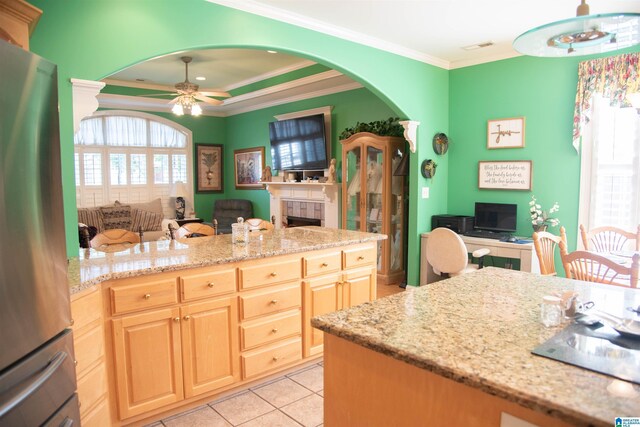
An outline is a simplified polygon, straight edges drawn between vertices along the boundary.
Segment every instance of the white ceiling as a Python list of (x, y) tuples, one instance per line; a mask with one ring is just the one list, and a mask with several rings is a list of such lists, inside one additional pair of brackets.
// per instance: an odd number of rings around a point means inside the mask
[[(387, 50), (445, 68), (455, 68), (517, 56), (511, 45), (518, 35), (535, 27), (555, 21), (575, 17), (580, 0), (207, 0), (212, 2), (298, 25)], [(640, 12), (640, 1), (624, 0), (589, 0), (591, 14), (622, 12)], [(462, 47), (492, 41), (495, 46), (467, 52)]]
[[(388, 51), (448, 69), (462, 67), (517, 56), (511, 45), (517, 35), (537, 26), (575, 16), (578, 0), (279, 0), (206, 0), (216, 3), (340, 37)], [(189, 66), (189, 80), (200, 85), (201, 90), (229, 90), (312, 65), (311, 61), (280, 53), (273, 54), (258, 50), (244, 49), (215, 49), (174, 53), (137, 64), (111, 76), (104, 81), (111, 84), (154, 89), (160, 92), (172, 91), (175, 83), (184, 81), (184, 64), (180, 61), (180, 56), (193, 56), (193, 61)], [(319, 75), (257, 91), (253, 93), (226, 99), (222, 106), (202, 105), (206, 115), (226, 116), (302, 99), (353, 89), (361, 86), (335, 70)], [(143, 109), (154, 111), (166, 111), (170, 110), (166, 100), (103, 94), (99, 96), (101, 107)], [(640, 12), (640, 1), (622, 0), (590, 0), (591, 14), (618, 12)], [(492, 41), (492, 46), (474, 50), (466, 50), (462, 47)], [(206, 80), (196, 81), (197, 76), (204, 76)]]

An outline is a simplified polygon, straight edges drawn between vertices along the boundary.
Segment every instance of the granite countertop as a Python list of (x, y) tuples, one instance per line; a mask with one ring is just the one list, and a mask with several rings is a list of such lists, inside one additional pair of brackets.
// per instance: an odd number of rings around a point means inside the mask
[(626, 289), (618, 286), (592, 284), (556, 277), (545, 277), (529, 273), (490, 267), (474, 273), (438, 282), (348, 309), (312, 318), (312, 325), (326, 332), (435, 373), (576, 425), (612, 426), (615, 417), (640, 416), (640, 386), (557, 361), (531, 354), (531, 350), (562, 330), (566, 324), (551, 328), (544, 327), (539, 320), (541, 298), (555, 291), (571, 290), (579, 293), (582, 301), (595, 300), (597, 308), (621, 317), (636, 316), (623, 307), (640, 305), (640, 289)]
[(309, 226), (250, 233), (249, 244), (243, 246), (231, 244), (231, 235), (223, 235), (175, 240), (165, 240), (132, 244), (115, 245), (106, 251), (100, 251), (93, 249), (81, 249), (78, 258), (69, 259), (68, 274), (71, 295), (107, 280), (125, 278), (141, 275), (208, 266), (245, 260), (262, 258), (386, 239), (386, 235), (346, 230)]

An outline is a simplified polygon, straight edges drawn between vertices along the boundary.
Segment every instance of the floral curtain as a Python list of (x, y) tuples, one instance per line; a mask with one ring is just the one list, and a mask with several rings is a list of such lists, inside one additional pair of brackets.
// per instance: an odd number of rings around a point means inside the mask
[(591, 115), (593, 94), (597, 93), (608, 99), (611, 106), (625, 107), (629, 105), (627, 94), (639, 92), (640, 79), (638, 72), (640, 53), (632, 53), (580, 62), (578, 70), (578, 80), (574, 114), (573, 133), (573, 146), (579, 151), (583, 128), (590, 120)]

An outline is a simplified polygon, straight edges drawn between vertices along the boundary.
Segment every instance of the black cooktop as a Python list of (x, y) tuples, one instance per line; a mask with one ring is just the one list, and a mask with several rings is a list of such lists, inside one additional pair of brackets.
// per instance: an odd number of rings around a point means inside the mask
[(589, 326), (573, 323), (534, 349), (531, 353), (577, 366), (624, 380), (640, 384), (640, 339), (622, 336), (609, 327), (599, 323)]

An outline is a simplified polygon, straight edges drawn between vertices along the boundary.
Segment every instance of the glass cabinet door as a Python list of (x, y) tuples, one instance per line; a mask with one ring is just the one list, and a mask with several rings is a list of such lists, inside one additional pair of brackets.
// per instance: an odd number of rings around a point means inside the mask
[(346, 176), (342, 178), (346, 181), (346, 206), (342, 208), (346, 210), (346, 229), (353, 230), (361, 230), (361, 178), (361, 146), (356, 146), (347, 152), (343, 161), (346, 162)]
[(383, 160), (384, 152), (377, 148), (370, 146), (366, 146), (366, 153), (367, 162), (366, 167), (366, 231), (375, 233), (379, 233), (383, 232), (383, 207), (384, 179)]
[(389, 233), (390, 261), (389, 272), (402, 271), (404, 267), (403, 263), (404, 257), (403, 251), (404, 245), (405, 211), (405, 185), (406, 175), (395, 175), (402, 160), (406, 154), (403, 149), (396, 149), (392, 156), (392, 165), (391, 169), (393, 172), (391, 183), (391, 219)]

